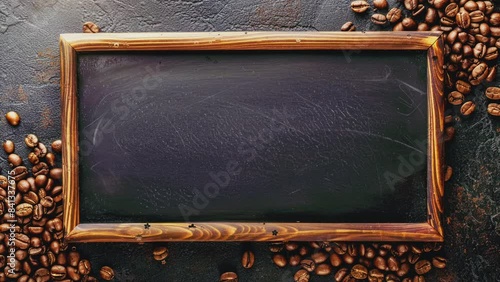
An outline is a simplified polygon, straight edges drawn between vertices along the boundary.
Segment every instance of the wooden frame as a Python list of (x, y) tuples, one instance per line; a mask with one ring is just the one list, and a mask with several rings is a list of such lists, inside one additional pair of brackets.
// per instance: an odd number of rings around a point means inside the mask
[[(71, 242), (143, 242), (166, 241), (286, 241), (290, 240), (317, 241), (443, 241), (443, 231), (441, 221), (443, 211), (442, 198), (444, 193), (443, 160), (443, 143), (442, 139), (444, 111), (443, 90), (443, 41), (439, 32), (249, 32), (222, 32), (218, 33), (162, 33), (88, 34), (62, 34), (60, 38), (63, 160), (64, 226), (66, 239)], [(145, 223), (109, 224), (80, 224), (79, 193), (77, 85), (77, 56), (79, 52), (104, 51), (138, 51), (171, 50), (422, 50), (427, 51), (428, 103), (428, 186), (427, 199), (428, 221), (420, 223), (237, 223), (229, 222), (151, 223), (150, 228), (145, 228)]]

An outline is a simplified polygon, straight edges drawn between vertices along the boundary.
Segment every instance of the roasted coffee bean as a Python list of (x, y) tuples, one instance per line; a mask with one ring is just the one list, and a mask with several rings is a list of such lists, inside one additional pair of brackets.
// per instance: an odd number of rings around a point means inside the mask
[(8, 123), (12, 126), (17, 126), (20, 122), (20, 117), (18, 113), (13, 111), (9, 111), (5, 116)]
[(473, 68), (471, 75), (471, 78), (476, 81), (472, 81), (471, 79), (470, 83), (473, 85), (477, 85), (482, 81), (485, 79), (488, 74), (488, 67), (486, 63), (481, 63), (479, 64)]
[(39, 268), (39, 269), (35, 271), (34, 278), (35, 278), (37, 282), (48, 282), (51, 278), (50, 271), (46, 268)]
[(332, 253), (330, 256), (330, 262), (332, 266), (337, 267), (341, 265), (342, 264), (342, 260), (340, 256), (335, 253)]
[(68, 255), (68, 261), (69, 265), (73, 267), (77, 267), (79, 263), (80, 259), (80, 255), (76, 250), (72, 250)]
[(449, 0), (428, 0), (429, 4), (433, 5), (435, 8), (440, 9), (444, 8), (449, 2)]
[(427, 23), (419, 23), (417, 26), (417, 31), (428, 31), (429, 29), (429, 27)]
[[(446, 183), (449, 179), (451, 179), (453, 172), (453, 170), (451, 166), (446, 166), (444, 179)], [(413, 259), (413, 257), (411, 261), (409, 260), (410, 263), (414, 264), (416, 262), (415, 259), (418, 260), (418, 258)]]
[(401, 22), (396, 23), (393, 27), (393, 31), (404, 31), (404, 28)]
[(465, 29), (469, 28), (471, 21), (471, 20), (470, 16), (468, 12), (464, 10), (465, 11), (460, 11), (456, 14), (455, 21), (458, 26), (463, 29)]
[[(468, 15), (469, 17), (469, 21), (472, 23), (479, 23), (483, 21), (485, 17), (483, 12), (478, 10), (472, 12)], [(457, 25), (458, 23), (458, 18), (457, 20)], [(459, 13), (460, 15), (460, 12)], [(458, 17), (458, 14), (457, 15)]]
[(48, 152), (45, 157), (46, 164), (47, 163), (50, 167), (54, 167), (56, 164), (56, 158), (54, 154), (50, 152)]
[(56, 153), (61, 153), (62, 149), (62, 142), (59, 138), (58, 140), (53, 141), (51, 144), (52, 151)]
[(354, 257), (353, 257), (347, 253), (342, 256), (343, 260), (346, 264), (350, 264), (354, 263)]
[(32, 206), (38, 204), (39, 200), (38, 195), (32, 191), (29, 191), (28, 193), (23, 196), (23, 201), (28, 204)]
[(476, 2), (474, 1), (467, 1), (463, 6), (463, 7), (466, 11), (471, 12), (479, 9), (479, 8)]
[(441, 17), (443, 18), (440, 18), (441, 29), (443, 29), (443, 27), (449, 27), (449, 30), (445, 30), (447, 31), (451, 31), (453, 26), (455, 25), (455, 23), (452, 19), (445, 17)]
[(288, 242), (286, 243), (285, 244), (285, 249), (288, 251), (294, 251), (298, 249), (299, 248), (299, 244), (295, 242)]
[(358, 250), (357, 251), (357, 246), (354, 244), (350, 244), (349, 243), (347, 252), (350, 256), (354, 257), (357, 256)]
[(386, 16), (386, 19), (391, 23), (395, 23), (399, 21), (401, 19), (402, 13), (401, 9), (397, 8), (393, 8), (391, 9), (390, 9)]
[(30, 189), (30, 185), (28, 181), (24, 179), (18, 182), (16, 186), (17, 190), (22, 193), (27, 193)]
[(394, 272), (398, 271), (400, 266), (399, 262), (394, 256), (390, 256), (387, 260), (387, 264), (390, 271)]
[(472, 87), (468, 82), (461, 80), (457, 80), (456, 84), (455, 84), (457, 91), (465, 95), (470, 93), (472, 88)]
[(387, 0), (373, 0), (373, 5), (375, 9), (379, 9), (379, 10), (383, 9), (387, 9), (388, 8), (388, 4)]
[(255, 261), (255, 257), (253, 252), (251, 251), (245, 251), (242, 256), (241, 262), (243, 267), (247, 269), (249, 269), (253, 267)]
[(18, 166), (11, 170), (10, 175), (13, 179), (17, 182), (21, 180), (26, 178), (28, 174), (28, 170), (27, 169), (25, 166)]
[(294, 275), (294, 281), (297, 282), (309, 282), (310, 276), (309, 272), (308, 271), (304, 269), (299, 269)]
[(467, 101), (461, 106), (460, 111), (463, 116), (468, 116), (474, 112), (476, 106), (475, 105), (472, 101)]
[(388, 274), (386, 277), (386, 280), (384, 281), (389, 282), (400, 282), (400, 280), (396, 275), (392, 274)]
[(399, 277), (403, 277), (403, 276), (407, 275), (410, 270), (410, 264), (405, 262), (404, 264), (403, 262), (399, 268), (396, 273)]
[(366, 279), (368, 276), (368, 271), (366, 267), (360, 264), (356, 264), (358, 265), (354, 265), (351, 269), (351, 273), (350, 271), (351, 276), (355, 278), (355, 279), (362, 280)]
[(19, 248), (20, 249), (25, 250), (29, 248), (30, 244), (30, 238), (26, 235), (22, 233), (15, 233), (15, 238), (14, 243), (15, 241), (15, 246)]
[(291, 255), (289, 258), (289, 265), (294, 266), (295, 266), (299, 265), (302, 258), (301, 257), (299, 254), (294, 254), (296, 255)]
[(47, 153), (48, 152), (46, 147), (43, 143), (39, 142), (37, 146), (33, 149), (33, 151), (38, 158), (44, 158)]
[(66, 276), (66, 269), (64, 266), (60, 265), (55, 265), (51, 267), (50, 272), (51, 277), (55, 280), (61, 280), (65, 278)]
[(318, 253), (314, 253), (311, 255), (311, 259), (317, 264), (323, 263), (324, 262), (328, 259), (328, 255), (326, 253), (322, 252), (316, 252)]
[(26, 217), (32, 214), (33, 210), (33, 206), (30, 204), (26, 203), (22, 203), (18, 205), (17, 205), (15, 209), (16, 211), (16, 215), (22, 217)]
[[(160, 261), (161, 261), (168, 257), (169, 251), (168, 253), (168, 248), (164, 246), (158, 246), (160, 247), (155, 247), (153, 251), (153, 256), (155, 260)], [(253, 262), (252, 263), (253, 265)]]
[(416, 9), (419, 2), (418, 0), (404, 0), (404, 5), (406, 9), (412, 11)]
[(500, 26), (500, 13), (496, 12), (494, 13), (492, 13), (489, 18), (489, 23), (493, 26)]
[(44, 162), (40, 162), (32, 167), (32, 173), (36, 176), (40, 175), (41, 174), (46, 175), (49, 173), (49, 169), (48, 165)]
[(273, 242), (269, 244), (269, 250), (274, 253), (276, 253), (282, 251), (284, 247), (284, 243), (280, 242)]
[(482, 43), (477, 43), (474, 48), (473, 51), (475, 57), (479, 59), (483, 58), (483, 57), (486, 53), (487, 47)]
[(332, 268), (329, 264), (325, 263), (324, 263), (316, 266), (315, 271), (316, 275), (323, 276), (329, 275), (331, 273), (332, 269)]
[[(301, 267), (306, 270), (310, 272), (314, 271), (316, 267), (316, 266), (315, 262), (311, 259), (303, 259), (300, 263)], [(286, 265), (286, 261), (285, 259), (285, 263)]]
[(446, 41), (449, 45), (453, 45), (453, 43), (457, 40), (458, 34), (459, 34), (457, 30), (453, 30), (451, 31), (447, 34), (445, 39)]
[(84, 259), (80, 261), (78, 265), (78, 270), (81, 275), (88, 275), (90, 273), (91, 269), (91, 265), (89, 261), (85, 259)]
[[(111, 267), (107, 266), (103, 266), (100, 270), (100, 275), (104, 280), (109, 281), (113, 279), (115, 274), (114, 275), (114, 271)], [(225, 280), (228, 281), (232, 281), (230, 280)], [(222, 279), (221, 281), (223, 281)], [(237, 281), (236, 279), (235, 281)], [(236, 277), (237, 279), (237, 276)]]
[(388, 270), (387, 264), (384, 258), (379, 256), (377, 256), (374, 260), (374, 266), (378, 269), (384, 271)]
[(408, 31), (415, 30), (416, 30), (417, 26), (416, 22), (411, 18), (405, 18), (402, 20), (402, 24), (405, 30), (410, 30)]
[(346, 253), (347, 251), (347, 244), (343, 243), (332, 242), (332, 248), (335, 253), (339, 255), (342, 255)]
[(43, 207), (40, 203), (33, 206), (33, 220), (37, 221), (42, 219), (43, 215)]
[(101, 30), (100, 29), (95, 23), (91, 22), (85, 22), (83, 25), (82, 31), (85, 33), (97, 33)]
[(371, 20), (374, 24), (379, 25), (383, 25), (387, 23), (387, 19), (385, 15), (381, 14), (374, 14), (371, 16)]
[(500, 87), (488, 87), (485, 92), (485, 94), (488, 99), (495, 100), (500, 100)]
[(349, 272), (347, 268), (342, 268), (338, 270), (334, 276), (335, 281), (339, 282), (343, 281), (345, 277), (346, 277)]
[(445, 9), (445, 16), (449, 18), (455, 18), (459, 10), (459, 8), (458, 4), (454, 3), (451, 3), (447, 5)]
[(66, 270), (67, 276), (72, 281), (80, 281), (81, 277), (76, 268), (69, 266), (65, 268), (67, 269)]
[(432, 269), (432, 267), (431, 263), (427, 260), (420, 260), (422, 261), (418, 261), (415, 265), (415, 272), (420, 275), (426, 274), (428, 272)]
[(287, 260), (284, 255), (280, 254), (275, 254), (272, 259), (274, 263), (275, 264), (279, 267), (285, 267), (287, 264)]
[(48, 180), (47, 176), (45, 175), (37, 175), (35, 179), (35, 186), (39, 188), (43, 188), (47, 184)]
[(488, 103), (487, 109), (488, 113), (493, 116), (500, 116), (500, 104), (496, 103), (490, 103), (489, 105)]
[(460, 105), (463, 103), (464, 99), (464, 95), (461, 93), (457, 91), (452, 91), (448, 96), (448, 102), (453, 105)]
[(442, 269), (446, 267), (446, 262), (447, 262), (445, 258), (441, 257), (437, 256), (439, 257), (434, 257), (432, 260), (432, 265), (436, 268)]
[(341, 30), (342, 31), (346, 32), (347, 31), (356, 31), (356, 28), (352, 22), (349, 21), (347, 22), (346, 23), (342, 25)]
[(484, 59), (489, 61), (494, 60), (496, 60), (498, 57), (498, 49), (495, 47), (488, 47), (484, 56)]
[(351, 8), (354, 12), (359, 13), (363, 13), (367, 11), (370, 6), (367, 1), (357, 0), (352, 2), (351, 3)]
[(368, 281), (371, 282), (383, 282), (384, 280), (384, 274), (380, 271), (376, 269), (373, 269), (369, 271), (368, 276)]
[(433, 8), (431, 7), (427, 8), (427, 9), (424, 21), (428, 24), (431, 25), (435, 23), (438, 16), (437, 11)]
[(34, 152), (30, 152), (28, 156), (28, 160), (31, 164), (35, 165), (39, 163), (39, 159)]
[(9, 154), (13, 153), (15, 150), (15, 145), (12, 140), (7, 140), (3, 142), (3, 148), (6, 153)]
[(451, 126), (447, 127), (445, 127), (444, 137), (444, 141), (447, 142), (452, 140), (455, 134), (455, 128)]
[(32, 134), (28, 134), (25, 138), (25, 143), (28, 147), (33, 148), (37, 146), (38, 144), (38, 137), (36, 135)]

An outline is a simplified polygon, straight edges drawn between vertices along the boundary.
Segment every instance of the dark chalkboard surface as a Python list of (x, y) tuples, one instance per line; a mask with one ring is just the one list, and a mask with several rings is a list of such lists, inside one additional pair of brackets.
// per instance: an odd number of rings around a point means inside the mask
[(165, 52), (102, 52), (82, 53), (78, 55), (79, 158), (80, 172), (79, 176), (81, 223), (130, 222), (235, 221), (242, 222), (425, 222), (427, 218), (427, 141), (428, 133), (426, 51), (384, 51), (219, 51)]

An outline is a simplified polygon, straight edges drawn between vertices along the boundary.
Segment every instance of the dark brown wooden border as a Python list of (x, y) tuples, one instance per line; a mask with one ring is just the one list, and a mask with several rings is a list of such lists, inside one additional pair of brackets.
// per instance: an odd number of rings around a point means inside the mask
[[(219, 33), (180, 33), (62, 34), (60, 38), (62, 118), (64, 216), (65, 237), (70, 242), (144, 242), (167, 241), (286, 241), (291, 240), (318, 241), (443, 241), (443, 233), (441, 219), (443, 211), (442, 200), (444, 192), (443, 161), (443, 127), (444, 119), (443, 82), (443, 42), (440, 32), (221, 32)], [(152, 223), (149, 229), (144, 228), (144, 223), (136, 223), (80, 224), (78, 169), (78, 137), (77, 88), (76, 65), (78, 52), (105, 51), (129, 51), (182, 50), (427, 50), (428, 102), (429, 139), (428, 152), (428, 221), (420, 223), (246, 223), (220, 222), (166, 223)]]

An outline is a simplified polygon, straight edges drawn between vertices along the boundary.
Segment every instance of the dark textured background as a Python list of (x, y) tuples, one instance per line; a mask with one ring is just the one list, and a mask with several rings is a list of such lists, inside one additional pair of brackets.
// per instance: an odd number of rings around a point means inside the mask
[[(354, 15), (349, 9), (347, 0), (300, 1), (296, 0), (226, 1), (93, 1), (45, 0), (39, 1), (1, 0), (0, 5), (0, 111), (16, 110), (23, 118), (21, 125), (15, 128), (8, 126), (2, 117), (0, 124), (1, 139), (14, 139), (18, 148), (23, 148), (22, 135), (34, 131), (45, 144), (60, 137), (59, 72), (58, 37), (60, 33), (80, 32), (83, 21), (94, 21), (106, 32), (262, 30), (338, 30), (346, 20), (354, 21), (359, 30), (380, 30), (369, 21), (369, 15)], [(426, 281), (500, 281), (499, 237), (500, 229), (499, 203), (500, 197), (499, 161), (500, 153), (500, 121), (486, 115), (486, 101), (482, 94), (484, 87), (479, 86), (473, 99), (477, 104), (476, 112), (470, 119), (458, 121), (456, 138), (447, 147), (447, 161), (454, 169), (455, 174), (446, 187), (445, 230), (446, 234), (445, 253), (449, 261), (447, 270), (432, 271)], [(91, 260), (95, 270), (104, 264), (112, 265), (116, 271), (116, 281), (217, 281), (221, 271), (236, 270), (243, 281), (290, 281), (294, 271), (289, 269), (279, 269), (272, 265), (265, 244), (250, 244), (256, 251), (257, 262), (252, 270), (243, 270), (239, 263), (242, 243), (201, 243), (179, 244), (169, 244), (170, 254), (166, 266), (152, 260), (151, 252), (154, 245), (106, 244), (82, 244), (77, 247)], [(331, 277), (325, 278), (314, 277), (311, 281), (331, 281)], [(2, 166), (6, 170), (5, 154), (1, 154)], [(390, 1), (391, 6), (400, 5)], [(25, 156), (22, 150), (17, 151)]]

